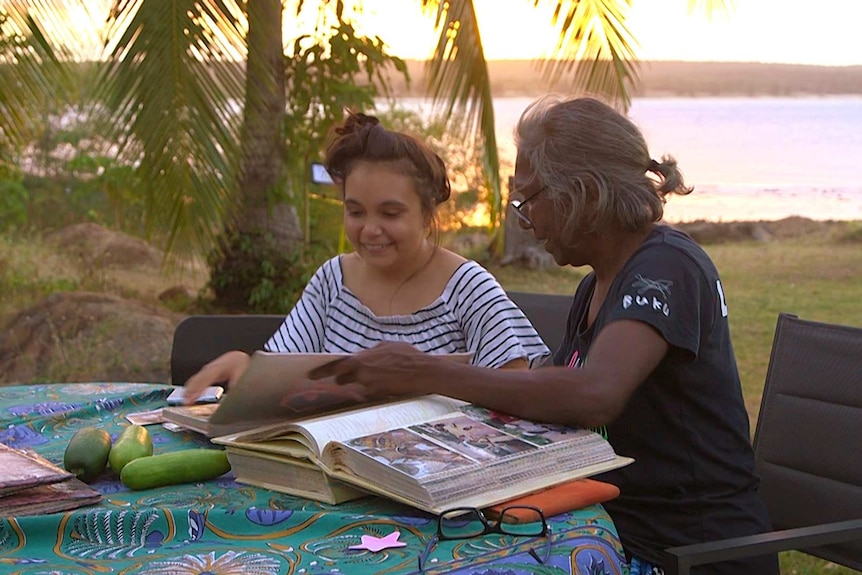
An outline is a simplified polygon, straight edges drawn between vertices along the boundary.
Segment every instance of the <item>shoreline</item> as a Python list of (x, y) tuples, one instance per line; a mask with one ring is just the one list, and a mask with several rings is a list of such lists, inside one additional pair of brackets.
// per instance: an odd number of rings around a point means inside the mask
[(693, 193), (686, 195), (668, 195), (664, 210), (665, 218), (670, 221), (694, 221), (702, 219), (709, 221), (773, 221), (794, 217), (802, 217), (818, 221), (843, 221), (862, 220), (862, 185), (813, 185), (808, 183), (772, 185), (732, 184), (694, 185)]
[(817, 220), (800, 216), (791, 216), (775, 220), (743, 220), (715, 222), (702, 219), (685, 222), (673, 222), (663, 219), (662, 222), (686, 233), (700, 244), (711, 244), (741, 241), (751, 241), (764, 242), (802, 238), (811, 238), (847, 242), (862, 242), (862, 219), (848, 220)]
[[(639, 81), (632, 91), (633, 98), (656, 97), (747, 97), (862, 96), (862, 66), (823, 66), (746, 62), (699, 62), (642, 60), (637, 63)], [(550, 92), (570, 92), (570, 76), (565, 75), (555, 82), (548, 82), (538, 60), (487, 60), (493, 97), (534, 97)], [(397, 73), (387, 70), (384, 74), (387, 78), (394, 97), (426, 97), (425, 60), (404, 60), (411, 80), (409, 86)]]

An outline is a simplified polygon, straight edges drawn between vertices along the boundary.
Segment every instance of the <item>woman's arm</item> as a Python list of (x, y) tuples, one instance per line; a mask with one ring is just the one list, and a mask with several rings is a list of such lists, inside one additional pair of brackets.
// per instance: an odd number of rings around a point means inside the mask
[(519, 358), (510, 361), (500, 366), (499, 369), (503, 369), (524, 370), (529, 369), (529, 364), (525, 358)]
[(652, 327), (639, 321), (619, 320), (606, 326), (591, 347), (589, 361), (582, 368), (546, 367), (530, 370), (490, 369), (444, 361), (422, 353), (408, 345), (387, 343), (351, 356), (336, 364), (312, 372), (313, 378), (337, 375), (339, 383), (358, 382), (368, 390), (369, 396), (378, 397), (408, 393), (438, 393), (531, 420), (590, 427), (608, 424), (618, 416), (634, 391), (658, 365), (668, 350), (668, 344)]

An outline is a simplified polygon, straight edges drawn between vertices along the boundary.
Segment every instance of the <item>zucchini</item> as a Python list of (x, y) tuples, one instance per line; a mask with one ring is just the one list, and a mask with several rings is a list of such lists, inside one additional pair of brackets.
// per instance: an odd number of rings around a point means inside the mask
[(89, 483), (103, 473), (107, 465), (109, 454), (111, 450), (111, 438), (106, 430), (90, 426), (80, 429), (71, 437), (64, 454), (64, 467), (82, 481)]
[(114, 442), (109, 455), (109, 461), (111, 469), (119, 474), (125, 465), (131, 461), (140, 457), (151, 456), (153, 453), (153, 446), (152, 439), (148, 431), (145, 427), (138, 425), (129, 425), (122, 431)]
[(123, 484), (133, 490), (140, 490), (176, 484), (204, 481), (218, 477), (231, 469), (224, 450), (216, 449), (198, 448), (183, 450), (134, 459), (124, 466), (120, 474), (120, 479)]

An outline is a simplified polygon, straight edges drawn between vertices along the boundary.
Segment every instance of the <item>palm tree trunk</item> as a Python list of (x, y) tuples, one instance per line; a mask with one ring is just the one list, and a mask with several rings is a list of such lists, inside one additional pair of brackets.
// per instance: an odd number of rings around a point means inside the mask
[(242, 234), (269, 233), (278, 245), (291, 252), (303, 237), (295, 208), (284, 201), (278, 186), (285, 185), (282, 168), (283, 127), (285, 112), (285, 71), (282, 38), (282, 0), (251, 0), (248, 4), (248, 18), (246, 92), (241, 144), (242, 159), (239, 180), (239, 212), (234, 227)]
[(210, 285), (218, 305), (229, 310), (246, 311), (287, 312), (273, 307), (280, 302), (279, 290), (284, 288), (285, 275), (292, 275), (291, 256), (301, 247), (302, 233), (296, 208), (286, 202), (282, 187), (286, 185), (283, 166), (284, 127), (286, 106), (285, 83), (285, 66), (282, 39), (282, 0), (248, 0), (247, 5), (248, 26), (244, 116), (240, 137), (240, 166), (235, 215), (226, 222), (226, 233), (219, 243), (219, 250), (210, 256)]
[[(503, 220), (504, 224), (504, 250), (500, 265), (516, 265), (535, 270), (545, 270), (553, 268), (555, 264), (553, 258), (536, 239), (532, 232), (521, 228), (516, 217), (510, 215), (510, 212), (506, 212), (506, 216)], [(510, 175), (508, 183), (508, 192), (507, 196), (511, 196), (513, 184), (513, 179)]]

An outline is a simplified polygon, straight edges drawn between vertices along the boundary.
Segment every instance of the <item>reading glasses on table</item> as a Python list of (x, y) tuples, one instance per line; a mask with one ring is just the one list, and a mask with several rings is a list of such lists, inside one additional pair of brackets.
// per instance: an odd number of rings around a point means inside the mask
[(524, 537), (544, 537), (544, 542), (540, 552), (533, 548), (529, 549), (529, 554), (540, 564), (545, 564), (550, 557), (552, 533), (541, 510), (531, 506), (512, 506), (502, 509), (498, 518), (490, 519), (479, 508), (461, 507), (447, 510), (438, 516), (437, 532), (429, 541), (424, 550), (418, 557), (418, 569), (423, 572), (428, 565), (431, 552), (440, 541), (477, 538), (489, 534), (499, 534)]

